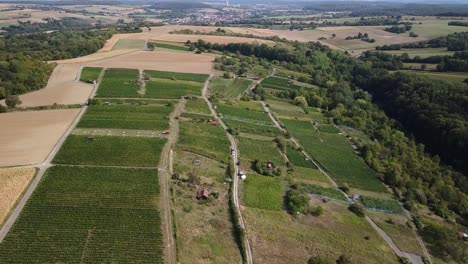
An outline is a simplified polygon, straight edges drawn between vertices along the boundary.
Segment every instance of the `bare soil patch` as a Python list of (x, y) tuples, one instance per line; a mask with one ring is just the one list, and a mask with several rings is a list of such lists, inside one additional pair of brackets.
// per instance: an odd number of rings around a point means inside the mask
[(0, 132), (0, 166), (10, 166), (36, 164), (43, 162), (61, 137), (79, 113), (79, 109), (63, 109), (61, 110), (52, 110), (36, 111), (16, 112), (0, 114), (0, 123), (4, 124)]
[(23, 107), (29, 107), (49, 105), (53, 105), (54, 103), (61, 104), (81, 104), (86, 102), (90, 95), (93, 89), (93, 85), (83, 83), (76, 80), (80, 70), (80, 64), (58, 64), (54, 70), (50, 78), (46, 87), (42, 89), (22, 95), (20, 97)]
[(212, 68), (212, 62), (215, 57), (211, 55), (162, 51), (139, 51), (91, 62), (85, 64), (88, 66), (93, 67), (116, 68), (142, 69), (149, 70), (195, 73), (206, 74), (210, 73)]
[(0, 168), (0, 225), (4, 222), (11, 209), (13, 208), (16, 202), (20, 197), (24, 190), (28, 185), (34, 176), (36, 171), (36, 168)]

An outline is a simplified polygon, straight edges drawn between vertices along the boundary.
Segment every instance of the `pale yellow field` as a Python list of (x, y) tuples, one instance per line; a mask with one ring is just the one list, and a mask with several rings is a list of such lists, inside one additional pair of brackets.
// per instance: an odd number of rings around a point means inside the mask
[(77, 77), (79, 74), (80, 64), (58, 64), (49, 79), (47, 86), (43, 89), (42, 89), (19, 96), (22, 102), (22, 107), (29, 107), (49, 105), (53, 105), (54, 103), (61, 104), (82, 104), (86, 102), (90, 95), (93, 89), (93, 85), (84, 83), (77, 81)]
[(36, 168), (0, 168), (0, 225), (4, 222), (7, 216), (19, 198), (34, 176), (36, 171)]
[(0, 114), (0, 123), (3, 127), (0, 131), (0, 166), (12, 166), (34, 164), (42, 163), (79, 113), (80, 109), (62, 109), (58, 110), (30, 111), (5, 113)]

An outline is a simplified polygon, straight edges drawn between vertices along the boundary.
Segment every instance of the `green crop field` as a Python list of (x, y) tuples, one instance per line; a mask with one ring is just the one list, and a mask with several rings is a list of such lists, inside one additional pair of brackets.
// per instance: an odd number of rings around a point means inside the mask
[(164, 130), (169, 128), (169, 123), (166, 117), (173, 111), (173, 107), (164, 106), (160, 107), (123, 105), (111, 105), (109, 106), (90, 106), (78, 125), (78, 127), (85, 128), (108, 128), (133, 129), (156, 130)]
[(404, 53), (408, 54), (410, 58), (414, 58), (414, 57), (418, 56), (422, 58), (426, 58), (432, 56), (444, 56), (446, 55), (451, 56), (456, 52), (452, 51), (448, 51), (447, 48), (423, 48), (421, 49), (407, 49), (395, 50), (383, 51), (383, 52), (391, 54), (400, 55)]
[(189, 51), (189, 47), (185, 46), (177, 45), (166, 44), (164, 43), (150, 42), (149, 44), (153, 46), (157, 50), (161, 49), (166, 50), (184, 51)]
[(292, 83), (291, 84), (289, 79), (272, 76), (273, 77), (268, 77), (263, 80), (261, 84), (265, 88), (277, 90), (292, 89), (298, 89), (302, 87)]
[(188, 95), (201, 95), (202, 84), (193, 83), (189, 82), (168, 80), (151, 80), (146, 83), (146, 92), (145, 97), (150, 98), (173, 99), (177, 99), (183, 96)]
[(218, 112), (222, 114), (225, 119), (247, 122), (248, 123), (268, 125), (273, 125), (268, 115), (262, 111), (257, 111), (252, 109), (248, 109), (233, 105), (223, 104), (218, 104), (217, 107)]
[(301, 183), (300, 185), (299, 183), (297, 189), (311, 194), (315, 194), (328, 197), (334, 199), (344, 201), (346, 201), (346, 197), (339, 191), (335, 188), (326, 188), (315, 185)]
[(208, 106), (205, 101), (201, 98), (197, 98), (195, 99), (187, 100), (185, 108), (186, 111), (192, 113), (207, 114), (211, 114), (210, 110)]
[(6, 238), (0, 245), (0, 263), (149, 263), (163, 263), (161, 223), (158, 207), (159, 185), (157, 170), (108, 168), (88, 168), (55, 166), (49, 169)]
[(301, 152), (290, 147), (288, 147), (286, 153), (287, 151), (287, 156), (290, 162), (295, 166), (303, 167), (308, 168), (316, 168), (314, 164), (309, 160), (307, 160), (305, 156)]
[(205, 82), (209, 75), (205, 74), (183, 73), (173, 72), (156, 71), (146, 70), (144, 73), (148, 75), (152, 78), (168, 79), (173, 80), (180, 80), (187, 81), (198, 82), (202, 83)]
[(280, 132), (277, 128), (272, 125), (261, 125), (249, 122), (246, 122), (228, 119), (224, 119), (225, 124), (234, 131), (237, 131), (241, 133), (245, 133), (263, 136), (273, 137), (278, 135), (281, 133)]
[(142, 167), (157, 167), (161, 151), (166, 141), (162, 139), (153, 138), (105, 136), (95, 137), (94, 141), (88, 140), (87, 136), (70, 135), (67, 139), (52, 163), (59, 164), (88, 165), (104, 165)]
[(278, 178), (265, 176), (255, 175), (250, 174), (247, 178), (243, 189), (243, 201), (246, 206), (254, 208), (270, 210), (278, 211), (282, 210), (283, 200), (283, 187), (280, 179)]
[(365, 207), (373, 209), (396, 213), (403, 213), (403, 209), (397, 201), (393, 199), (382, 199), (373, 197), (365, 196), (361, 196), (361, 199)]
[(333, 187), (330, 181), (325, 174), (324, 174), (317, 169), (303, 167), (299, 167), (295, 166), (293, 170), (292, 174), (295, 179), (300, 179), (299, 182), (304, 182), (318, 184), (325, 187)]
[(249, 88), (252, 83), (252, 81), (243, 78), (227, 79), (218, 77), (213, 79), (210, 85), (210, 90), (215, 96), (220, 97), (226, 99), (231, 98), (235, 98), (240, 95)]
[(324, 168), (330, 172), (335, 179), (342, 183), (346, 183), (353, 187), (369, 190), (387, 192), (382, 183), (378, 180), (374, 173), (362, 160), (357, 157), (346, 138), (338, 134), (324, 133), (318, 134), (311, 123), (307, 121), (290, 120), (282, 119), (282, 122), (293, 136), (298, 139), (308, 153), (310, 153)]
[(93, 83), (93, 81), (97, 80), (103, 68), (97, 67), (84, 67), (82, 71), (80, 77), (80, 81), (88, 83)]
[(136, 98), (140, 97), (137, 91), (141, 88), (137, 85), (138, 77), (138, 70), (128, 69), (108, 69), (105, 73), (103, 81), (101, 83), (97, 92), (97, 97), (121, 97)]
[(144, 50), (146, 46), (146, 40), (130, 39), (120, 39), (113, 47), (112, 49), (114, 50), (127, 49), (135, 49)]
[(276, 146), (276, 144), (272, 141), (262, 141), (245, 138), (239, 138), (240, 144), (239, 142), (240, 153), (241, 157), (250, 161), (260, 160), (264, 162), (272, 162), (276, 166), (285, 166), (285, 162), (283, 157), (280, 153)]
[(223, 129), (217, 126), (212, 126), (206, 122), (201, 123), (194, 120), (192, 121), (180, 122), (180, 127), (179, 140), (177, 144), (182, 150), (191, 152), (210, 158), (217, 160), (221, 162), (226, 162), (229, 155), (230, 145)]

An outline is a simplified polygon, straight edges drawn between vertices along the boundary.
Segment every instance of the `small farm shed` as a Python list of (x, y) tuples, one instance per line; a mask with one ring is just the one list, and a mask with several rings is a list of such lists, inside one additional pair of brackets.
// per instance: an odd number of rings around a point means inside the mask
[(165, 135), (169, 134), (171, 132), (168, 130), (164, 130), (163, 133)]
[(218, 124), (218, 122), (216, 121), (212, 121), (209, 123), (213, 126), (217, 126)]
[(205, 200), (209, 198), (210, 192), (208, 189), (204, 188), (197, 191), (197, 199), (201, 199)]

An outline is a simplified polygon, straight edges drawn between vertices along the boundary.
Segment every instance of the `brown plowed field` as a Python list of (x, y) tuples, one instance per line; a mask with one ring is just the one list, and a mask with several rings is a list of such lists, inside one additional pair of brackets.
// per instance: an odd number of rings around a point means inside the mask
[(34, 164), (38, 164), (43, 162), (58, 141), (79, 113), (80, 109), (63, 109), (61, 110), (29, 111), (6, 113), (0, 114), (0, 124), (3, 124), (0, 134), (0, 166), (10, 166)]

